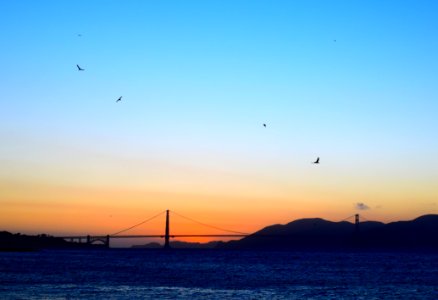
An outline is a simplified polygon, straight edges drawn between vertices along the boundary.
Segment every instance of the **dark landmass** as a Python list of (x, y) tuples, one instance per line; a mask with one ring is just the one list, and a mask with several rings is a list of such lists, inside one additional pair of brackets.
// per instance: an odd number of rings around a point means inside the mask
[(266, 227), (259, 231), (238, 241), (232, 241), (219, 245), (218, 248), (227, 249), (280, 249), (313, 250), (346, 249), (350, 248), (371, 249), (423, 249), (438, 250), (438, 215), (425, 215), (410, 221), (402, 221), (385, 224), (378, 222), (361, 222), (357, 230), (355, 224), (347, 222), (332, 222), (318, 218), (310, 219), (302, 219), (291, 222), (285, 225), (274, 225)]
[(89, 248), (92, 247), (99, 247), (99, 245), (90, 245), (82, 244), (78, 243), (68, 242), (64, 239), (51, 236), (44, 234), (34, 236), (30, 235), (24, 235), (19, 233), (15, 234), (6, 231), (2, 231), (0, 234), (0, 251), (36, 251), (42, 249), (75, 249), (87, 247)]
[[(284, 225), (277, 224), (266, 227), (240, 240), (226, 242), (216, 241), (205, 243), (194, 243), (179, 241), (170, 241), (170, 247), (176, 249), (251, 249), (260, 250), (264, 249), (275, 250), (311, 250), (315, 251), (328, 250), (357, 249), (420, 250), (427, 250), (438, 251), (438, 215), (425, 215), (410, 221), (399, 221), (386, 224), (372, 221), (361, 222), (357, 228), (355, 224), (344, 221), (340, 222), (333, 222), (318, 218), (296, 220)], [(104, 245), (69, 242), (61, 238), (54, 237), (43, 234), (34, 236), (15, 234), (4, 231), (0, 233), (0, 251), (30, 251), (42, 249), (89, 249), (107, 247)], [(149, 243), (144, 245), (136, 245), (131, 247), (138, 249), (155, 249), (164, 247), (158, 243)]]
[[(222, 245), (225, 243), (221, 241), (214, 241), (206, 243), (191, 242), (177, 241), (171, 241), (170, 243), (170, 247), (174, 249), (211, 249), (218, 248)], [(154, 242), (143, 245), (135, 245), (130, 248), (134, 248), (138, 249), (140, 248), (147, 249), (154, 249), (163, 248), (163, 245), (159, 243)]]

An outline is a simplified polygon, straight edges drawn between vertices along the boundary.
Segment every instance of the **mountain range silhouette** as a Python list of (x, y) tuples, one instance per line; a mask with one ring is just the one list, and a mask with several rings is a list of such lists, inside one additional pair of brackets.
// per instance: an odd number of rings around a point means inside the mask
[[(170, 241), (170, 247), (176, 249), (184, 248), (201, 249), (213, 248), (217, 249), (274, 250), (309, 250), (313, 251), (326, 250), (355, 249), (371, 249), (405, 250), (426, 249), (438, 250), (438, 215), (424, 215), (413, 220), (407, 221), (399, 221), (386, 224), (381, 222), (372, 221), (360, 222), (357, 228), (355, 224), (346, 221), (334, 222), (318, 218), (299, 219), (284, 225), (277, 224), (268, 226), (242, 239), (227, 242), (213, 241), (206, 243), (196, 243), (177, 241)], [(136, 245), (131, 248), (162, 248), (161, 244), (155, 242), (142, 245)]]
[[(249, 249), (260, 250), (264, 249), (283, 250), (322, 250), (355, 248), (360, 249), (385, 249), (396, 250), (423, 249), (438, 250), (438, 215), (433, 214), (421, 216), (411, 221), (399, 221), (386, 224), (379, 222), (371, 221), (361, 222), (357, 228), (355, 224), (346, 221), (338, 222), (329, 221), (319, 218), (299, 219), (284, 225), (279, 224), (268, 226), (242, 239), (228, 242), (216, 241), (205, 243), (195, 243), (176, 241), (171, 242), (171, 248), (193, 248), (204, 249), (208, 248), (223, 249)], [(70, 248), (101, 248), (103, 245), (88, 245), (68, 242), (62, 239), (44, 234), (35, 236), (16, 234), (4, 231), (0, 233), (0, 251), (29, 251), (47, 248), (63, 249)], [(133, 246), (132, 248), (156, 248), (163, 247), (156, 243), (148, 243), (150, 244)]]
[(330, 249), (350, 247), (368, 248), (415, 249), (413, 248), (424, 249), (430, 248), (438, 249), (438, 215), (425, 215), (410, 221), (401, 221), (385, 224), (380, 222), (370, 221), (360, 223), (357, 229), (355, 224), (344, 221), (342, 222), (333, 222), (318, 218), (302, 219), (296, 220), (284, 225), (272, 225), (264, 228), (238, 241), (231, 241), (219, 246), (228, 249)]

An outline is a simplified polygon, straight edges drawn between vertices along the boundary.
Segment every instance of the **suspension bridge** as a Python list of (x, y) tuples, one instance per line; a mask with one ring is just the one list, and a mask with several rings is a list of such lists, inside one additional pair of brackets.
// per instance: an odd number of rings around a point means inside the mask
[[(110, 239), (125, 239), (148, 238), (164, 238), (164, 249), (170, 249), (170, 238), (177, 238), (200, 237), (208, 237), (225, 238), (229, 237), (234, 238), (244, 237), (252, 235), (263, 236), (280, 236), (278, 235), (269, 235), (253, 234), (231, 230), (222, 228), (204, 223), (198, 221), (180, 214), (174, 211), (165, 210), (141, 222), (116, 232), (111, 234), (103, 235), (85, 235), (63, 236), (59, 237), (71, 242), (90, 245), (95, 244), (100, 244), (108, 248), (110, 247)], [(206, 227), (220, 231), (227, 233), (225, 234), (170, 234), (170, 213), (197, 224)], [(155, 219), (164, 214), (166, 217), (164, 234), (148, 234), (132, 235), (122, 234), (131, 230)], [(340, 222), (349, 220), (354, 217), (355, 231), (357, 234), (359, 231), (359, 222), (360, 224), (359, 214), (354, 214), (340, 221)]]

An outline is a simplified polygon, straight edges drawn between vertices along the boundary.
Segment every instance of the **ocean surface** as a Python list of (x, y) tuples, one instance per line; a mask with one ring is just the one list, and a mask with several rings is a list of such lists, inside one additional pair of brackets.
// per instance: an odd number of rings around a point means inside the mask
[(25, 253), (0, 253), (0, 299), (215, 299), (417, 299), (438, 299), (438, 253), (338, 253), (319, 253), (256, 251), (190, 250), (149, 250), (111, 249), (86, 251), (82, 250), (29, 252)]

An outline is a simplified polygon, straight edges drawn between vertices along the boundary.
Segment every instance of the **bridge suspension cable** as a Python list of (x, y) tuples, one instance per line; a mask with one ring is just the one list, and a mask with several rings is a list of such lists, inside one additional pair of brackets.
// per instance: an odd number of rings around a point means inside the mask
[(340, 222), (347, 221), (349, 219), (355, 216), (356, 215), (352, 215), (340, 221), (337, 222)]
[(152, 220), (166, 212), (167, 211), (163, 211), (159, 213), (158, 214), (151, 217), (139, 223), (122, 230), (119, 231), (110, 235), (110, 236), (114, 236), (119, 234), (130, 230), (148, 222)]
[(212, 228), (218, 230), (226, 232), (234, 233), (237, 234), (248, 235), (250, 234), (242, 232), (231, 230), (226, 229), (211, 225), (206, 224), (190, 218), (182, 215), (174, 211), (170, 211), (174, 214), (180, 217), (188, 220), (203, 226)]

